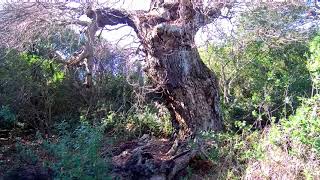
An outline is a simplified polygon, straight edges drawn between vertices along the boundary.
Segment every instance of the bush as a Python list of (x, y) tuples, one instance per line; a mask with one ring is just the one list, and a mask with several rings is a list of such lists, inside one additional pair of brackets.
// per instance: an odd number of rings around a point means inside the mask
[(145, 134), (152, 134), (156, 136), (168, 137), (173, 132), (173, 128), (170, 120), (170, 116), (168, 112), (163, 112), (160, 116), (158, 111), (151, 106), (149, 107), (145, 107), (143, 110), (130, 112), (128, 114), (109, 112), (108, 116), (102, 119), (102, 127), (104, 127), (107, 132), (111, 133), (115, 136), (125, 137), (129, 138), (139, 137)]
[(320, 112), (320, 95), (316, 95), (315, 97), (309, 99), (305, 99), (302, 106), (298, 108), (296, 114), (292, 116), (290, 116), (288, 120), (285, 120), (282, 122), (283, 130), (289, 137), (292, 141), (298, 141), (308, 146), (312, 149), (316, 151), (320, 154), (320, 116), (319, 118)]
[[(10, 112), (16, 115), (15, 120), (44, 134), (51, 134), (50, 130), (55, 123), (59, 123), (62, 120), (68, 120), (73, 124), (79, 123), (81, 117), (92, 122), (97, 123), (110, 111), (120, 111), (124, 112), (130, 109), (132, 100), (131, 96), (132, 88), (127, 82), (122, 72), (113, 73), (108, 71), (108, 64), (101, 65), (105, 70), (94, 75), (95, 83), (93, 88), (89, 91), (81, 86), (83, 79), (83, 69), (75, 70), (69, 69), (65, 71), (64, 66), (53, 59), (45, 58), (45, 55), (41, 56), (28, 52), (21, 53), (13, 50), (0, 49), (0, 107), (3, 106), (0, 116), (0, 125), (6, 121), (6, 126), (10, 125), (12, 119), (6, 119), (2, 117), (10, 106)], [(103, 62), (108, 60), (99, 60)]]
[(1, 106), (0, 109), (0, 128), (9, 128), (14, 126), (16, 122), (16, 117), (14, 113), (10, 110), (9, 106)]
[(319, 112), (319, 101), (320, 97), (318, 95), (309, 99), (304, 99), (301, 106), (297, 108), (296, 113), (285, 119), (281, 119), (280, 124), (273, 124), (264, 130), (265, 132), (261, 139), (256, 140), (261, 144), (266, 144), (266, 146), (262, 146), (264, 153), (264, 158), (259, 160), (260, 159), (254, 158), (248, 162), (246, 171), (244, 174), (245, 178), (250, 179), (259, 179), (264, 178), (277, 179), (281, 178), (290, 179), (318, 179), (320, 176), (320, 166), (319, 162), (320, 158), (320, 120), (318, 112)]
[(87, 124), (82, 124), (77, 128), (70, 133), (67, 129), (69, 128), (67, 123), (63, 122), (57, 126), (59, 134), (58, 139), (51, 141), (53, 142), (47, 141), (43, 144), (48, 153), (54, 157), (53, 161), (48, 162), (49, 167), (53, 169), (55, 173), (55, 178), (60, 179), (108, 179), (108, 167), (105, 160), (101, 156), (100, 150), (102, 143), (103, 133), (101, 128), (91, 126)]
[(263, 135), (259, 131), (251, 132), (252, 125), (247, 125), (244, 120), (243, 122), (237, 122), (236, 125), (238, 129), (239, 127), (239, 132), (234, 132), (230, 131), (218, 133), (210, 132), (206, 132), (202, 134), (203, 139), (207, 141), (211, 146), (206, 153), (207, 158), (215, 165), (215, 168), (207, 176), (211, 177), (208, 179), (240, 179), (245, 173), (248, 165), (250, 161), (255, 160), (260, 160), (265, 158), (266, 145), (266, 141), (263, 141)]
[(38, 155), (36, 153), (32, 148), (20, 143), (21, 142), (17, 142), (16, 145), (16, 149), (18, 158), (20, 162), (20, 164), (35, 165), (38, 163), (39, 159)]
[[(306, 56), (309, 52), (307, 44), (293, 42), (280, 47), (271, 47), (260, 41), (256, 40), (248, 43), (241, 49), (237, 49), (237, 47), (230, 42), (222, 46), (213, 46), (209, 47), (208, 52), (202, 52), (202, 57), (204, 61), (217, 75), (219, 79), (219, 85), (222, 96), (221, 97), (224, 109), (225, 119), (230, 120), (246, 121), (252, 124), (255, 123), (255, 127), (261, 128), (274, 119), (278, 120), (283, 117), (287, 117), (294, 112), (300, 102), (297, 97), (305, 96), (311, 93), (311, 82), (308, 70), (305, 65), (308, 57)], [(234, 121), (229, 123), (235, 127)]]
[(319, 162), (320, 158), (320, 107), (320, 96), (318, 95), (312, 98), (303, 100), (301, 106), (297, 108), (297, 112), (286, 119), (281, 119), (281, 123), (272, 123), (262, 130), (252, 131), (252, 125), (248, 125), (245, 121), (236, 121), (235, 126), (239, 129), (237, 132), (229, 131), (217, 134), (211, 133), (203, 133), (203, 137), (213, 144), (207, 153), (207, 157), (212, 161), (216, 168), (207, 176), (217, 179), (280, 179), (284, 177), (287, 179), (318, 179), (320, 176), (320, 166)]

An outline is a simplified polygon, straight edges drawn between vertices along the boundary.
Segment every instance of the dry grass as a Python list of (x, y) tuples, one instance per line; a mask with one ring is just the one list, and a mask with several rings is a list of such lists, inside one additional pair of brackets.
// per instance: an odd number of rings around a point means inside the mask
[(268, 137), (265, 137), (264, 142), (268, 142), (264, 147), (265, 157), (261, 160), (253, 159), (249, 161), (247, 168), (243, 177), (243, 179), (252, 180), (268, 179), (275, 180), (284, 180), (307, 179), (320, 179), (320, 161), (315, 152), (314, 152), (308, 147), (298, 142), (290, 142), (287, 140), (281, 140), (280, 144), (275, 145), (268, 140)]

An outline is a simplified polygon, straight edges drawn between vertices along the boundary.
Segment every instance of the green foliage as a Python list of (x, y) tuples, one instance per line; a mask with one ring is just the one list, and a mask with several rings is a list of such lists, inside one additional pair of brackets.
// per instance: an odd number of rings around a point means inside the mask
[[(207, 176), (217, 179), (235, 179), (250, 178), (255, 179), (262, 178), (269, 178), (278, 173), (288, 176), (306, 179), (313, 179), (319, 176), (319, 166), (318, 161), (320, 157), (319, 150), (320, 129), (319, 112), (319, 95), (309, 99), (304, 99), (302, 105), (297, 109), (296, 113), (286, 119), (282, 119), (280, 123), (273, 123), (268, 127), (263, 130), (252, 131), (252, 125), (248, 125), (243, 121), (237, 121), (235, 124), (239, 130), (236, 132), (228, 131), (217, 134), (211, 133), (203, 133), (204, 139), (212, 143), (211, 148), (207, 153), (207, 157), (218, 167)], [(266, 168), (269, 172), (264, 172)]]
[[(132, 98), (132, 87), (127, 83), (126, 79), (122, 74), (114, 76), (114, 75), (106, 73), (106, 74), (102, 76), (99, 82), (96, 87), (95, 104), (95, 110), (96, 111), (91, 114), (93, 119), (101, 120), (103, 118), (111, 111), (115, 111), (126, 112), (131, 108), (133, 99)], [(103, 112), (105, 113), (100, 113)]]
[(320, 35), (316, 35), (309, 44), (309, 46), (311, 54), (309, 59), (307, 63), (308, 70), (310, 71), (311, 76), (313, 84), (313, 87), (316, 92), (314, 93), (319, 93), (320, 77), (320, 39)]
[(305, 96), (311, 93), (311, 84), (308, 71), (305, 65), (307, 61), (308, 47), (303, 43), (291, 43), (281, 47), (273, 48), (260, 41), (252, 41), (243, 49), (239, 49), (231, 44), (227, 44), (221, 47), (211, 46), (207, 52), (202, 52), (201, 54), (204, 61), (217, 75), (219, 79), (219, 86), (222, 93), (222, 100), (226, 119), (246, 120), (252, 123), (255, 122), (257, 127), (261, 127), (261, 124), (266, 120), (279, 119), (292, 113), (299, 103), (297, 96)]
[(20, 162), (20, 164), (36, 165), (35, 164), (39, 162), (39, 158), (38, 156), (33, 149), (19, 142), (16, 143), (17, 158)]
[(54, 56), (52, 52), (57, 51), (67, 57), (69, 57), (75, 52), (79, 50), (84, 44), (84, 38), (83, 34), (79, 34), (77, 33), (73, 30), (69, 28), (62, 26), (51, 27), (49, 30), (50, 32), (44, 36), (40, 34), (33, 40), (32, 44), (26, 44), (25, 46), (29, 53), (37, 55), (43, 57), (47, 59), (52, 59), (53, 55)]
[(0, 105), (8, 105), (16, 115), (16, 120), (41, 131), (44, 133), (45, 129), (53, 123), (50, 121), (52, 114), (52, 107), (55, 101), (56, 95), (55, 93), (64, 80), (64, 75), (61, 65), (56, 63), (52, 60), (42, 58), (33, 54), (23, 53), (21, 54), (14, 51), (5, 51), (1, 53), (2, 57), (0, 59), (0, 83), (4, 85), (0, 89)]
[(126, 81), (126, 78), (120, 73), (115, 75), (110, 72), (104, 72), (96, 75), (95, 85), (91, 91), (87, 91), (83, 88), (75, 85), (81, 84), (81, 70), (75, 71), (71, 70), (67, 72), (63, 70), (63, 65), (58, 63), (53, 59), (44, 58), (44, 56), (36, 55), (32, 53), (19, 53), (15, 51), (8, 51), (1, 48), (0, 67), (0, 96), (0, 106), (8, 106), (12, 112), (16, 115), (16, 120), (22, 123), (26, 127), (31, 127), (37, 130), (40, 130), (42, 134), (50, 133), (50, 129), (54, 124), (63, 120), (70, 120), (70, 123), (75, 124), (79, 123), (80, 119), (83, 118), (93, 123), (99, 123), (104, 116), (110, 111), (118, 111), (125, 112), (129, 110), (131, 106), (132, 99), (131, 95), (132, 89)]
[(217, 166), (214, 170), (210, 176), (212, 176), (216, 179), (239, 179), (245, 173), (248, 163), (254, 159), (265, 159), (265, 141), (263, 141), (263, 137), (258, 131), (254, 132), (251, 131), (253, 125), (246, 125), (245, 122), (236, 122), (239, 126), (241, 133), (236, 133), (231, 131), (219, 133), (207, 132), (202, 134), (204, 140), (212, 143), (210, 148), (207, 152), (207, 157)]
[(16, 117), (14, 113), (12, 112), (8, 106), (1, 106), (0, 109), (0, 127), (9, 128), (7, 127), (12, 127), (16, 122)]
[(300, 107), (296, 111), (295, 115), (289, 117), (288, 121), (283, 121), (282, 124), (283, 132), (285, 132), (285, 134), (288, 134), (290, 138), (294, 141), (298, 141), (309, 146), (320, 153), (320, 120), (319, 115), (320, 111), (319, 106), (319, 102), (320, 96), (318, 95), (314, 97), (309, 99), (304, 100), (304, 104)]
[[(214, 136), (215, 145), (212, 152), (212, 160), (218, 164), (219, 170), (217, 173), (223, 179), (232, 179), (242, 177), (254, 179), (263, 178), (271, 178), (275, 174), (279, 173), (285, 175), (286, 173), (293, 177), (311, 179), (318, 177), (319, 171), (316, 170), (319, 166), (318, 162), (319, 156), (320, 137), (319, 102), (320, 97), (316, 91), (314, 92), (315, 96), (310, 98), (298, 98), (306, 94), (310, 94), (311, 89), (308, 71), (309, 70), (315, 85), (317, 81), (318, 71), (317, 55), (318, 53), (318, 43), (319, 39), (316, 38), (310, 42), (310, 60), (307, 60), (309, 54), (308, 47), (304, 44), (289, 44), (280, 48), (269, 48), (262, 43), (258, 43), (249, 44), (244, 52), (241, 56), (236, 56), (237, 61), (248, 63), (234, 74), (228, 69), (233, 70), (241, 64), (230, 66), (236, 61), (224, 62), (216, 62), (217, 67), (209, 66), (218, 69), (222, 67), (227, 69), (226, 74), (218, 72), (218, 76), (228, 75), (230, 76), (237, 75), (236, 79), (246, 79), (237, 83), (235, 79), (232, 89), (230, 99), (235, 98), (231, 102), (224, 103), (229, 105), (233, 103), (238, 106), (237, 109), (228, 109), (228, 117), (233, 121), (233, 125), (236, 132), (232, 131), (219, 134)], [(271, 123), (262, 130), (253, 131), (253, 126), (247, 123), (243, 117), (238, 118), (234, 112), (240, 110), (251, 114), (253, 118), (262, 119), (265, 115), (258, 110), (261, 103), (263, 103), (263, 109), (274, 104), (280, 105), (284, 103), (293, 110), (284, 109), (276, 109), (279, 114), (273, 114), (271, 118)], [(228, 55), (229, 50), (223, 46), (223, 51), (222, 55)], [(279, 164), (285, 165), (285, 168), (279, 168)], [(252, 61), (245, 61), (249, 56)], [(265, 174), (264, 169), (268, 169), (269, 172)], [(216, 154), (218, 154), (219, 159), (217, 162)], [(238, 86), (239, 90), (233, 90)], [(276, 117), (280, 122), (275, 121)]]
[(229, 128), (235, 128), (234, 121), (239, 120), (241, 121), (246, 120), (252, 124), (254, 123), (256, 128), (261, 128), (272, 121), (276, 121), (293, 113), (299, 104), (298, 97), (305, 97), (311, 95), (311, 82), (308, 69), (305, 67), (310, 53), (308, 44), (305, 40), (313, 33), (311, 27), (307, 33), (296, 27), (304, 22), (302, 15), (306, 10), (304, 6), (284, 3), (283, 4), (271, 5), (267, 3), (262, 3), (252, 9), (249, 13), (245, 12), (239, 16), (239, 23), (233, 39), (226, 39), (226, 43), (221, 45), (211, 45), (206, 50), (202, 50), (201, 56), (205, 64), (216, 73), (218, 77), (222, 103), (225, 119), (230, 122), (226, 123)]
[(70, 132), (68, 129), (68, 123), (64, 122), (57, 126), (59, 134), (58, 139), (51, 141), (53, 142), (47, 141), (44, 145), (45, 149), (56, 159), (52, 162), (48, 162), (48, 164), (54, 171), (56, 173), (55, 178), (60, 179), (107, 179), (108, 167), (106, 163), (106, 160), (101, 157), (100, 152), (103, 136), (103, 132), (100, 128), (91, 126), (87, 124), (83, 124), (74, 130)]
[(170, 117), (167, 111), (163, 116), (159, 117), (158, 113), (156, 110), (149, 107), (145, 107), (144, 111), (137, 111), (126, 114), (111, 112), (104, 118), (102, 120), (102, 125), (106, 130), (107, 132), (111, 132), (116, 134), (117, 136), (136, 137), (142, 136), (144, 134), (152, 134), (156, 136), (168, 136), (174, 131), (171, 124)]
[(62, 65), (56, 63), (52, 60), (42, 58), (39, 56), (33, 54), (23, 53), (22, 53), (21, 57), (22, 61), (26, 61), (30, 68), (36, 68), (34, 73), (33, 79), (38, 79), (44, 81), (43, 83), (48, 85), (61, 83), (64, 78), (64, 72), (60, 69), (62, 69)]
[(282, 120), (281, 127), (283, 132), (289, 136), (292, 141), (297, 141), (302, 143), (308, 146), (319, 153), (320, 153), (320, 130), (319, 105), (320, 96), (318, 91), (319, 89), (320, 65), (320, 53), (319, 55), (320, 47), (320, 35), (316, 35), (310, 42), (309, 45), (311, 56), (306, 64), (311, 76), (313, 84), (313, 92), (314, 96), (311, 98), (302, 100), (303, 103), (296, 111), (295, 115), (291, 116), (286, 120)]

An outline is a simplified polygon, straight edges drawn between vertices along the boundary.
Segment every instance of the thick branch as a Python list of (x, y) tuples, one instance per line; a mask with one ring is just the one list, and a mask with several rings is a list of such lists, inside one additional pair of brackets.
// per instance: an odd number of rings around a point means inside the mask
[(95, 19), (98, 27), (103, 27), (107, 25), (113, 26), (116, 25), (121, 24), (125, 24), (131, 27), (135, 30), (136, 33), (139, 33), (138, 32), (137, 28), (133, 20), (133, 17), (125, 11), (117, 10), (118, 9), (105, 8), (107, 9), (88, 10), (86, 13), (87, 16), (92, 19)]

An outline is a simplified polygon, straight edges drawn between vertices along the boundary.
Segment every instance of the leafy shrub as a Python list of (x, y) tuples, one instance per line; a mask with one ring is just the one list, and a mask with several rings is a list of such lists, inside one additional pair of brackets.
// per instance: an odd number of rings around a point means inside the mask
[(131, 112), (128, 114), (109, 112), (108, 116), (102, 120), (102, 125), (106, 130), (108, 132), (118, 136), (124, 136), (133, 138), (134, 137), (138, 137), (144, 134), (152, 134), (156, 136), (163, 136), (165, 137), (171, 134), (173, 130), (168, 111), (163, 113), (161, 117), (156, 110), (145, 106), (144, 110), (140, 111)]
[[(204, 61), (217, 75), (219, 79), (219, 86), (222, 93), (221, 97), (223, 104), (225, 116), (227, 120), (236, 120), (241, 121), (245, 120), (251, 124), (255, 123), (255, 127), (262, 127), (273, 119), (278, 120), (283, 117), (287, 117), (294, 112), (295, 108), (297, 108), (300, 102), (297, 97), (309, 95), (311, 91), (311, 83), (308, 70), (305, 65), (307, 61), (308, 48), (307, 44), (292, 42), (280, 47), (271, 47), (261, 41), (256, 40), (248, 42), (246, 46), (240, 49), (231, 42), (221, 46), (210, 46), (207, 52), (202, 52), (202, 57)], [(230, 123), (235, 128), (234, 121)]]
[(263, 159), (265, 158), (265, 149), (266, 143), (263, 139), (263, 136), (258, 131), (252, 132), (252, 125), (247, 125), (244, 120), (243, 122), (238, 122), (236, 123), (239, 130), (237, 133), (230, 131), (218, 133), (210, 132), (206, 132), (201, 135), (206, 141), (210, 142), (211, 146), (206, 153), (207, 157), (211, 160), (216, 167), (208, 176), (214, 179), (241, 179), (241, 177), (245, 172), (249, 162), (254, 159), (254, 160)]
[(101, 128), (94, 127), (87, 124), (83, 124), (70, 133), (67, 129), (69, 128), (67, 123), (63, 122), (56, 127), (59, 131), (59, 135), (57, 139), (52, 142), (48, 141), (44, 144), (45, 149), (56, 159), (52, 162), (48, 162), (48, 165), (54, 170), (56, 179), (107, 179), (108, 166), (105, 161), (100, 155), (100, 151), (103, 135)]
[(51, 118), (54, 112), (53, 107), (55, 96), (55, 92), (58, 88), (58, 87), (64, 79), (64, 74), (61, 70), (61, 66), (52, 60), (42, 58), (38, 56), (26, 53), (19, 53), (15, 51), (10, 51), (1, 52), (0, 65), (0, 83), (4, 85), (0, 89), (0, 105), (8, 105), (17, 116), (16, 120), (42, 132), (45, 133), (45, 130), (49, 130), (50, 126), (52, 125)]
[(297, 108), (295, 114), (290, 116), (286, 120), (285, 118), (281, 119), (280, 123), (273, 123), (268, 127), (264, 129), (264, 133), (256, 140), (260, 147), (263, 153), (263, 160), (253, 156), (251, 160), (247, 162), (247, 168), (243, 175), (245, 179), (259, 179), (264, 178), (273, 179), (277, 179), (285, 177), (287, 179), (318, 179), (320, 176), (320, 167), (319, 163), (320, 155), (319, 141), (320, 139), (320, 133), (319, 102), (319, 95), (308, 99), (303, 99), (301, 106)]
[(6, 128), (14, 126), (14, 125), (16, 122), (16, 117), (14, 113), (10, 110), (9, 106), (1, 106), (0, 109), (0, 128), (2, 127)]
[(20, 143), (21, 142), (17, 142), (16, 145), (16, 149), (18, 158), (21, 164), (35, 165), (39, 160), (39, 158), (35, 151), (32, 148)]
[[(63, 65), (44, 55), (42, 56), (28, 52), (20, 53), (16, 51), (4, 49), (0, 49), (0, 106), (8, 106), (13, 113), (16, 114), (16, 121), (20, 122), (27, 126), (39, 131), (43, 134), (49, 134), (52, 127), (55, 123), (59, 123), (62, 120), (68, 120), (75, 125), (79, 122), (82, 117), (90, 122), (99, 123), (101, 119), (110, 111), (119, 111), (124, 112), (130, 109), (132, 100), (131, 96), (132, 88), (126, 81), (126, 79), (120, 70), (115, 74), (107, 70), (108, 64), (100, 65), (105, 69), (94, 76), (95, 80), (95, 84), (91, 91), (87, 91), (85, 88), (81, 87), (83, 73), (83, 69), (64, 71)], [(3, 118), (0, 118), (2, 124)]]
[(320, 96), (315, 96), (314, 98), (304, 99), (301, 106), (297, 110), (295, 114), (286, 119), (282, 119), (280, 123), (272, 123), (262, 130), (252, 131), (252, 126), (245, 123), (247, 121), (236, 121), (235, 125), (239, 129), (237, 132), (229, 131), (217, 134), (209, 133), (205, 133), (204, 137), (212, 142), (212, 148), (207, 152), (207, 156), (217, 167), (207, 176), (217, 179), (251, 179), (272, 178), (277, 179), (281, 177), (286, 177), (289, 179), (316, 179), (320, 176), (319, 163), (320, 156), (319, 152), (320, 126), (319, 109)]
[(305, 99), (303, 105), (297, 109), (296, 115), (290, 116), (288, 120), (282, 122), (283, 127), (282, 127), (284, 132), (290, 137), (292, 141), (298, 141), (304, 144), (309, 146), (314, 150), (320, 153), (320, 120), (319, 116), (320, 110), (320, 96), (316, 95), (315, 97), (309, 99)]

